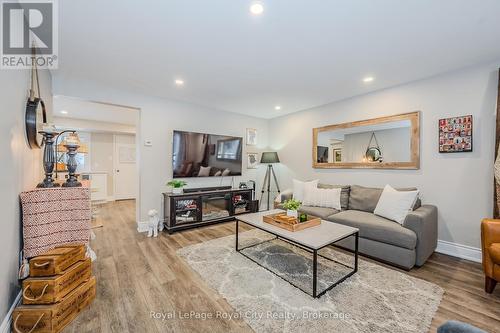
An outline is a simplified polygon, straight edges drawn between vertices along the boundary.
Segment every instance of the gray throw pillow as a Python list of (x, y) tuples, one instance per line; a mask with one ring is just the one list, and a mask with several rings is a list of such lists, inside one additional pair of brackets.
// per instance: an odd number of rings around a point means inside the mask
[(347, 210), (349, 205), (349, 200), (350, 186), (348, 185), (336, 185), (324, 184), (318, 183), (318, 188), (328, 189), (335, 188), (341, 188), (341, 194), (340, 201), (342, 210)]

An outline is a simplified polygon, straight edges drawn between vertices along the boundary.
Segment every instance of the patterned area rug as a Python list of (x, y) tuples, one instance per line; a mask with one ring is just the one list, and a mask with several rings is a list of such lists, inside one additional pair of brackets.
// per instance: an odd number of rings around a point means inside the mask
[[(234, 250), (235, 236), (225, 237), (179, 249), (178, 253), (206, 282), (229, 302), (235, 311), (232, 315), (243, 318), (255, 332), (340, 332), (344, 333), (357, 332), (393, 332), (397, 333), (418, 332), (427, 332), (444, 292), (439, 286), (360, 259), (358, 273), (329, 291), (319, 299), (314, 299), (282, 279), (291, 280), (299, 287), (312, 289), (312, 260), (310, 254), (296, 247), (279, 240), (271, 240), (273, 236), (257, 230), (240, 233), (240, 247), (261, 243), (261, 244), (244, 250), (245, 254), (261, 263), (267, 270)], [(347, 268), (343, 264), (352, 265), (353, 257), (330, 247), (319, 252), (326, 257), (333, 258), (343, 265), (320, 258), (318, 267), (319, 279), (318, 285), (320, 291), (343, 274)]]

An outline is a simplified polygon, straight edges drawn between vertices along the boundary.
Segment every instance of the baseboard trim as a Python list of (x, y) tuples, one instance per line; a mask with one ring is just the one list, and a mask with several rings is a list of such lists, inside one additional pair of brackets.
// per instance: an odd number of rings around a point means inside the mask
[(115, 201), (115, 197), (113, 196), (108, 196), (106, 199), (107, 202), (110, 202)]
[(10, 333), (11, 331), (12, 314), (15, 308), (19, 303), (21, 299), (22, 294), (23, 293), (19, 292), (4, 319), (1, 325), (0, 326), (0, 333)]
[(465, 245), (450, 242), (441, 240), (438, 240), (438, 244), (436, 250), (436, 252), (468, 260), (475, 262), (482, 263), (482, 253), (481, 249)]
[(149, 228), (149, 222), (143, 222), (139, 221), (138, 223), (137, 221), (137, 231), (140, 233), (147, 232)]

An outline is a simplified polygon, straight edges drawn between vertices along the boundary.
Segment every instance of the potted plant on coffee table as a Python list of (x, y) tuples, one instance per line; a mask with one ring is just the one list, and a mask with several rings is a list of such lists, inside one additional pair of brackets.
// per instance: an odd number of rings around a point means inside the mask
[(298, 218), (298, 210), (301, 205), (301, 202), (297, 200), (293, 199), (288, 199), (283, 203), (283, 207), (287, 210), (287, 216)]
[(172, 187), (172, 193), (175, 194), (182, 194), (183, 192), (183, 187), (187, 185), (188, 184), (184, 181), (178, 180), (172, 180), (167, 183), (167, 185)]

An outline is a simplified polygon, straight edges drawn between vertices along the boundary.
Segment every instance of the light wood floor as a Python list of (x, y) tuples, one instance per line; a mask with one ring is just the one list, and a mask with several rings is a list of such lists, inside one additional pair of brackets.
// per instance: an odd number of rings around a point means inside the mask
[[(206, 313), (233, 312), (231, 306), (215, 292), (208, 288), (199, 276), (190, 269), (176, 254), (176, 249), (192, 244), (230, 235), (234, 233), (234, 223), (227, 223), (186, 231), (170, 235), (163, 233), (158, 238), (152, 239), (136, 232), (135, 211), (135, 203), (131, 201), (122, 201), (108, 204), (102, 208), (100, 216), (104, 227), (95, 230), (96, 238), (91, 244), (98, 257), (93, 267), (97, 280), (97, 296), (90, 308), (82, 313), (64, 332), (128, 332), (132, 333), (143, 332), (253, 332), (242, 320), (211, 319), (207, 320), (189, 319), (162, 320), (150, 318), (150, 312), (169, 313), (197, 311)], [(407, 274), (438, 284), (446, 290), (445, 295), (432, 323), (431, 332), (435, 332), (437, 327), (447, 320), (452, 319), (468, 322), (492, 333), (500, 331), (500, 285), (492, 296), (483, 292), (483, 277), (480, 264), (435, 253), (423, 267), (414, 269)]]

